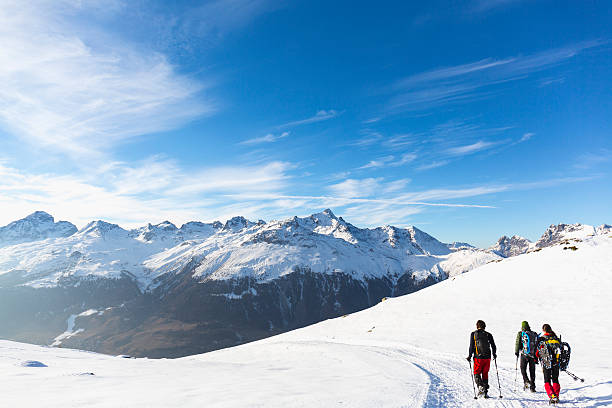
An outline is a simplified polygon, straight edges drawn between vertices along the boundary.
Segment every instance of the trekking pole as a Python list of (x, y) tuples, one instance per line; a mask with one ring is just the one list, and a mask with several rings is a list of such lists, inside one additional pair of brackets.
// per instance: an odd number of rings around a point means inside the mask
[(470, 377), (472, 380), (474, 396), (474, 399), (477, 399), (475, 386), (473, 372), (471, 362), (472, 361), (468, 359), (468, 361), (470, 369)]
[(575, 381), (581, 380), (579, 381), (584, 382), (584, 379), (579, 377), (572, 373), (566, 370), (563, 370)]
[(497, 364), (496, 359), (495, 357), (494, 360), (496, 369), (496, 373), (498, 381), (499, 393), (500, 393), (499, 397), (500, 399), (503, 398), (501, 391), (501, 387), (499, 377)]
[(515, 367), (515, 392), (519, 391), (518, 390), (518, 385), (517, 381), (518, 375), (518, 356), (516, 356)]

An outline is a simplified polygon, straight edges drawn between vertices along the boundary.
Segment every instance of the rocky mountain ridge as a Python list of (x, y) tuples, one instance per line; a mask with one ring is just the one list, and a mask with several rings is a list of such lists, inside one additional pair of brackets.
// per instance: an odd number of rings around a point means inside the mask
[[(178, 227), (168, 221), (129, 230), (101, 220), (91, 222), (79, 230), (54, 221), (51, 216), (39, 212), (25, 218), (28, 224), (20, 243), (0, 247), (0, 337), (43, 344), (66, 346), (103, 352), (155, 357), (174, 357), (222, 348), (269, 336), (372, 306), (385, 297), (407, 294), (488, 263), (525, 252), (524, 240), (510, 239), (496, 250), (475, 248), (465, 243), (445, 244), (415, 227), (403, 228), (387, 226), (370, 229), (357, 228), (329, 210), (309, 216), (267, 222), (253, 222), (237, 216), (224, 223), (190, 222)], [(549, 245), (587, 233), (607, 233), (609, 227), (592, 228), (567, 226), (551, 228), (538, 243)], [(13, 242), (21, 220), (8, 225)], [(529, 243), (528, 251), (540, 249)]]

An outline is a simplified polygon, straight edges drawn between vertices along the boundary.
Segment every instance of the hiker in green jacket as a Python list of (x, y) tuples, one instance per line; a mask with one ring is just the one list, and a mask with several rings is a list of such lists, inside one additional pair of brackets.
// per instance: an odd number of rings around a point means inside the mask
[[(537, 359), (535, 354), (537, 349), (538, 336), (536, 332), (531, 331), (530, 327), (527, 321), (523, 321), (521, 324), (521, 330), (517, 334), (515, 344), (515, 354), (518, 360), (520, 353), (520, 366), (521, 372), (524, 382), (524, 390), (528, 389), (532, 392), (536, 392), (535, 385), (535, 366)], [(527, 366), (529, 366), (529, 377), (527, 374)]]

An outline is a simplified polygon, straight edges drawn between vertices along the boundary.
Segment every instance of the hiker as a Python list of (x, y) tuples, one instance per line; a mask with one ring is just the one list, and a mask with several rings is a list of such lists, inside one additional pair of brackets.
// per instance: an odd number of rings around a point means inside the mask
[[(538, 340), (538, 335), (530, 329), (529, 323), (526, 321), (521, 322), (521, 330), (517, 334), (515, 344), (515, 355), (518, 359), (520, 353), (520, 368), (524, 383), (524, 390), (530, 389), (531, 392), (536, 392), (535, 383), (535, 376), (536, 352)], [(529, 377), (527, 374), (527, 366), (529, 366)]]
[(474, 356), (474, 362), (473, 373), (475, 381), (479, 391), (478, 395), (484, 396), (484, 398), (488, 398), (488, 391), (489, 387), (488, 380), (488, 374), (490, 366), (491, 358), (496, 359), (496, 346), (492, 335), (488, 332), (484, 330), (486, 326), (485, 321), (479, 320), (476, 323), (477, 330), (471, 333), (470, 338), (469, 355), (466, 360), (471, 361), (472, 356)]
[(539, 335), (538, 344), (538, 348), (536, 352), (536, 357), (538, 357), (542, 366), (544, 378), (544, 386), (551, 403), (558, 403), (560, 390), (559, 377), (559, 359), (561, 352), (561, 344), (557, 336), (549, 324), (542, 325), (543, 334)]

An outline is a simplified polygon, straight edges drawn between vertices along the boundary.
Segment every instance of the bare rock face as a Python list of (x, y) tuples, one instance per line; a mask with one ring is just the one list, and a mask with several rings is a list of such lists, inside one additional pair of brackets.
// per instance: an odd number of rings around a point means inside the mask
[(496, 244), (489, 248), (493, 252), (505, 258), (515, 256), (526, 253), (530, 249), (531, 243), (528, 239), (516, 235), (511, 237), (503, 236), (498, 240)]
[(589, 225), (578, 224), (558, 224), (549, 226), (545, 232), (535, 244), (535, 248), (543, 248), (574, 240), (581, 240), (587, 237), (595, 234), (595, 228)]

